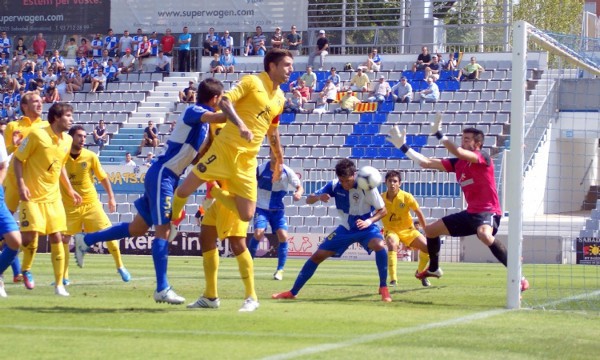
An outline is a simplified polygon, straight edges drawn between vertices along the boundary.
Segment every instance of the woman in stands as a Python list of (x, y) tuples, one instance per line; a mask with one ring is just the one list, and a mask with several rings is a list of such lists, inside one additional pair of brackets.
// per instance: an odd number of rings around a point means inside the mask
[(44, 93), (43, 98), (43, 102), (46, 103), (52, 103), (59, 102), (60, 100), (60, 96), (57, 88), (56, 87), (56, 83), (54, 80), (50, 81), (46, 90)]
[(148, 58), (151, 56), (151, 44), (146, 35), (144, 35), (138, 47), (136, 57), (138, 61), (138, 69), (141, 73), (143, 70), (143, 59)]

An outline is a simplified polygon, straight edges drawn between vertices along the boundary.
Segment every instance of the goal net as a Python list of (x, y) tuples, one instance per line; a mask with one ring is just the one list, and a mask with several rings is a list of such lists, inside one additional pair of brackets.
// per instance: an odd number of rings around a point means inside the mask
[[(513, 27), (513, 48), (510, 129), (510, 138), (505, 155), (501, 196), (508, 214), (508, 267), (507, 304), (509, 308), (588, 310), (600, 310), (600, 164), (599, 160), (600, 142), (600, 68), (593, 52), (599, 48), (600, 41), (546, 33), (520, 20)], [(531, 288), (520, 296), (519, 287), (521, 276), (526, 276)]]

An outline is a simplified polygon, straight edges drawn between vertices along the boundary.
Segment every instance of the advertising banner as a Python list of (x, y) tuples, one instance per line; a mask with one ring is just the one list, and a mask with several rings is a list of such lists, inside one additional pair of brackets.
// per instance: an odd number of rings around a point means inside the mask
[[(106, 171), (114, 193), (144, 193), (144, 183), (145, 175), (148, 169), (148, 166), (138, 166), (114, 165), (103, 165), (103, 169)], [(96, 190), (100, 193), (105, 192), (100, 183), (96, 181)]]
[(276, 26), (280, 26), (283, 31), (288, 31), (293, 23), (301, 30), (307, 29), (307, 18), (308, 0), (230, 0), (193, 2), (182, 0), (130, 0), (128, 1), (113, 1), (111, 12), (111, 26), (118, 34), (127, 29), (133, 34), (138, 27), (145, 33), (156, 31), (163, 34), (168, 27), (175, 33), (181, 33), (184, 26), (189, 28), (190, 33), (206, 33), (210, 27), (214, 27), (218, 34), (222, 34), (225, 29), (234, 32), (254, 32), (257, 25), (261, 26), (264, 32), (272, 32)]
[(0, 30), (5, 31), (11, 36), (21, 34), (28, 34), (38, 32), (42, 32), (46, 34), (74, 34), (105, 33), (110, 26), (111, 0), (0, 0)]
[(586, 237), (582, 238), (576, 238), (576, 263), (583, 265), (600, 265), (600, 239), (592, 237)]

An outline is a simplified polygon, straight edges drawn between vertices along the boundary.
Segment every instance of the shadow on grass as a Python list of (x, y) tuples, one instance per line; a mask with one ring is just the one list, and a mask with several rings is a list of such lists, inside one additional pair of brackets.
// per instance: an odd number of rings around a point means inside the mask
[(61, 314), (65, 313), (82, 314), (101, 314), (105, 313), (107, 314), (130, 313), (164, 313), (169, 312), (171, 308), (160, 309), (142, 308), (135, 308), (131, 307), (123, 308), (90, 308), (58, 306), (59, 307), (32, 307), (19, 306), (10, 308), (14, 310), (46, 314)]

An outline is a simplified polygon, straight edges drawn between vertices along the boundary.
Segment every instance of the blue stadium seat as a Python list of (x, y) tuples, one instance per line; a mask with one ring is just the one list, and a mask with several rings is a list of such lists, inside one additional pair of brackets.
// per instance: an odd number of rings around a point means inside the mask
[(367, 124), (362, 123), (358, 123), (353, 125), (353, 134), (367, 134)]
[(378, 149), (377, 147), (366, 147), (364, 157), (369, 158), (376, 158), (379, 156)]
[(281, 83), (280, 87), (283, 92), (290, 92), (290, 86), (289, 82), (287, 82), (282, 84)]
[(353, 147), (352, 150), (351, 157), (356, 158), (360, 158), (364, 157), (365, 149), (366, 148), (360, 147)]
[(350, 135), (346, 136), (345, 146), (357, 146), (359, 142), (360, 135)]
[(364, 146), (370, 146), (372, 143), (372, 136), (370, 135), (361, 135), (359, 138), (359, 145)]
[(372, 123), (374, 118), (375, 113), (361, 113), (359, 122), (362, 123)]
[(387, 120), (387, 113), (375, 113), (374, 115), (373, 122), (377, 124), (382, 124), (386, 122)]
[(379, 104), (377, 111), (379, 113), (388, 113), (394, 110), (394, 104), (396, 104), (392, 101), (386, 101), (384, 102)]
[(413, 91), (419, 91), (423, 90), (427, 88), (427, 84), (425, 81), (421, 80), (414, 80), (410, 82), (413, 88)]
[(330, 74), (329, 71), (314, 71), (317, 77), (317, 80), (324, 83), (329, 75)]
[(281, 114), (280, 123), (283, 124), (289, 124), (294, 122), (295, 120), (295, 113), (289, 113), (285, 112)]
[(372, 144), (376, 146), (382, 146), (380, 147), (386, 146), (387, 143), (385, 139), (387, 137), (383, 135), (374, 135), (372, 138)]
[(393, 158), (392, 151), (392, 147), (391, 147), (385, 146), (387, 147), (381, 147), (379, 150), (379, 157), (382, 158), (386, 159)]

